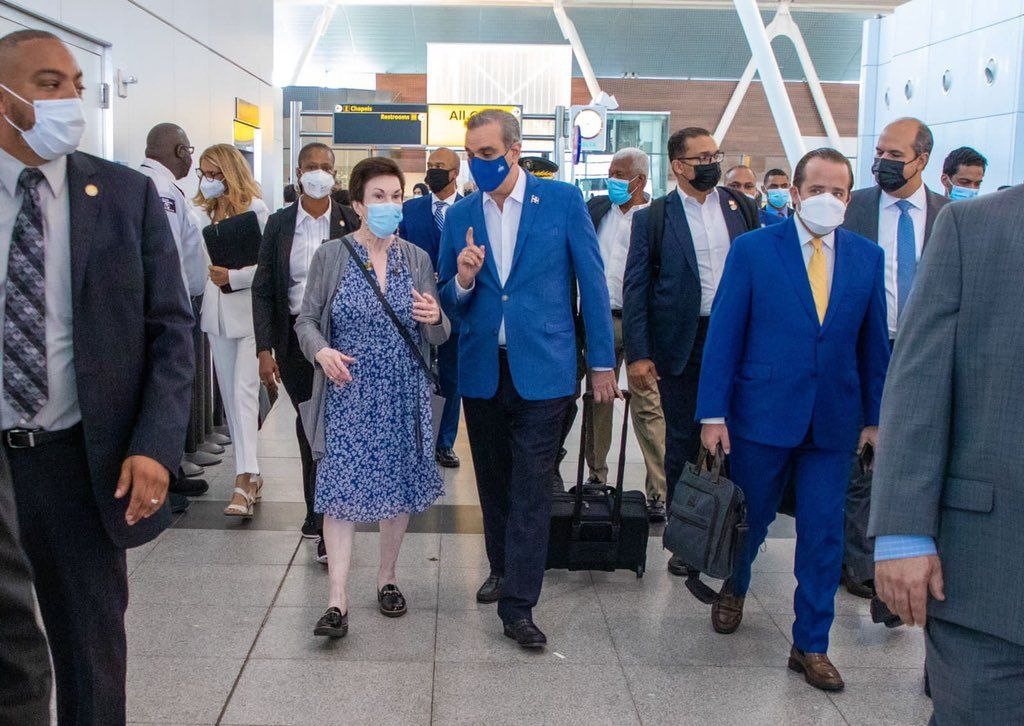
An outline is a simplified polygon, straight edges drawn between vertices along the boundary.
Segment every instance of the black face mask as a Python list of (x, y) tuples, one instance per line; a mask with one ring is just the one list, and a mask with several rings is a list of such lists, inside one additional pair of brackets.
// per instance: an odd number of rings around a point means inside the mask
[(425, 182), (430, 190), (436, 194), (449, 185), (450, 181), (450, 170), (437, 168), (427, 169), (425, 177)]
[(907, 184), (909, 180), (905, 178), (904, 173), (906, 162), (878, 157), (873, 160), (872, 171), (880, 188), (890, 194), (900, 189)]
[(696, 165), (693, 167), (695, 174), (694, 179), (690, 181), (691, 186), (698, 191), (705, 192), (710, 190), (715, 187), (721, 177), (721, 167), (719, 162)]

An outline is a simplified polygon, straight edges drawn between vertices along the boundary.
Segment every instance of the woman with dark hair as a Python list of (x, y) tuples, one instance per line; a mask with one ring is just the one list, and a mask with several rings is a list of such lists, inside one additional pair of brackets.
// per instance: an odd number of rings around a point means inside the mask
[(414, 185), (413, 188), (413, 197), (420, 197), (428, 195), (430, 194), (429, 188), (426, 184), (421, 182)]
[(302, 310), (294, 326), (303, 354), (317, 365), (312, 396), (302, 407), (303, 422), (317, 466), (315, 510), (322, 514), (330, 581), (329, 607), (313, 629), (316, 636), (343, 637), (349, 628), (347, 582), (357, 522), (380, 522), (380, 552), (377, 591), (379, 611), (388, 618), (404, 615), (408, 606), (397, 584), (395, 567), (410, 514), (426, 510), (443, 492), (443, 481), (434, 461), (431, 405), (432, 381), (428, 363), (431, 346), (445, 342), (451, 326), (438, 304), (434, 272), (428, 254), (395, 235), (401, 218), (405, 178), (394, 160), (376, 157), (363, 160), (351, 172), (349, 183), (353, 207), (363, 223), (357, 232), (323, 244), (312, 258)]

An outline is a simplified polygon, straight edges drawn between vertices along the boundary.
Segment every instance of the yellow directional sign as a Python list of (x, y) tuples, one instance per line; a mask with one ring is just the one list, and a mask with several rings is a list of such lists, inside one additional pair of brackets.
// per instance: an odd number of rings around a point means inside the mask
[(475, 114), (485, 109), (493, 108), (507, 111), (521, 119), (522, 107), (517, 105), (445, 104), (428, 104), (427, 111), (427, 146), (436, 147), (444, 146), (460, 148), (464, 146), (467, 121)]

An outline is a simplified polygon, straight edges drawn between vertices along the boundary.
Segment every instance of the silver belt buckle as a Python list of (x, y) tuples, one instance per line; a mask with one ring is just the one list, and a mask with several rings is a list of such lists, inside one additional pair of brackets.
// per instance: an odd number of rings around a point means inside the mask
[[(34, 436), (36, 432), (42, 429), (35, 429), (15, 428), (4, 431), (5, 442), (9, 448), (15, 449), (34, 448), (36, 444)], [(28, 443), (24, 444), (15, 443), (15, 435), (26, 435)]]

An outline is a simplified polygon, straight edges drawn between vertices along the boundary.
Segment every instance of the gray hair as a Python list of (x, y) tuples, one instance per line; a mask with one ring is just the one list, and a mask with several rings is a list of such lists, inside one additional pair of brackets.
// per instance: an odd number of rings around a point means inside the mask
[(521, 142), (521, 129), (519, 121), (513, 114), (503, 110), (490, 108), (482, 110), (469, 118), (466, 125), (468, 131), (494, 122), (500, 125), (502, 134), (502, 140), (507, 149), (513, 145)]
[(619, 160), (625, 160), (630, 162), (632, 171), (636, 175), (642, 175), (649, 178), (649, 161), (648, 157), (640, 148), (628, 147), (618, 150), (613, 156), (612, 161), (613, 163)]

